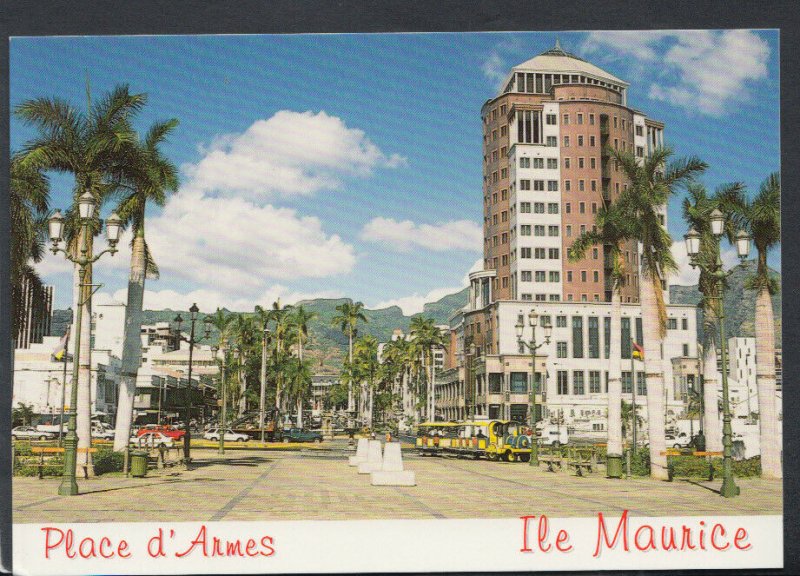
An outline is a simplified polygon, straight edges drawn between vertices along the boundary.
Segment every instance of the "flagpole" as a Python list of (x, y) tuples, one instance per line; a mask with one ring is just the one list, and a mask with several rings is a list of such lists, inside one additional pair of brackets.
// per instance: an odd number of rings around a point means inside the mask
[[(632, 428), (633, 432), (632, 445), (632, 453), (635, 457), (637, 446), (637, 418), (636, 395), (636, 376), (634, 360), (634, 349), (631, 345), (631, 378), (632, 400)], [(633, 339), (631, 339), (631, 343), (633, 344)]]

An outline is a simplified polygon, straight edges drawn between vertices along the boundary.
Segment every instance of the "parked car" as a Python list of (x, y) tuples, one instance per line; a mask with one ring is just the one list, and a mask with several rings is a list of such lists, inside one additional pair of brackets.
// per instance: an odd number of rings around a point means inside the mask
[(96, 427), (92, 427), (91, 433), (91, 437), (97, 439), (113, 440), (115, 436), (115, 431), (104, 428)]
[(56, 435), (50, 432), (41, 431), (31, 426), (19, 426), (12, 429), (11, 434), (13, 439), (20, 439), (25, 438), (30, 439), (45, 440), (54, 439)]
[(676, 435), (669, 434), (665, 435), (666, 445), (673, 448), (679, 449), (689, 447), (694, 443), (692, 437), (684, 432), (681, 432)]
[[(246, 434), (233, 432), (231, 429), (226, 429), (224, 433), (224, 441), (239, 442), (245, 442), (249, 440), (249, 436)], [(203, 436), (205, 439), (213, 441), (219, 441), (220, 437), (219, 427), (211, 427)]]
[(149, 424), (142, 427), (137, 431), (137, 435), (141, 436), (142, 435), (151, 432), (158, 432), (175, 440), (180, 440), (185, 434), (185, 430), (177, 428), (178, 427), (167, 425)]
[(130, 443), (138, 447), (162, 447), (170, 448), (176, 444), (173, 439), (159, 432), (145, 431), (144, 433), (133, 437), (130, 439)]
[(542, 427), (542, 429), (537, 431), (539, 445), (557, 447), (568, 444), (569, 438), (568, 432), (566, 426), (553, 426), (547, 425)]
[(295, 428), (291, 428), (287, 430), (284, 430), (282, 440), (284, 443), (295, 442), (314, 442), (321, 443), (323, 439), (322, 434), (318, 431), (312, 431)]

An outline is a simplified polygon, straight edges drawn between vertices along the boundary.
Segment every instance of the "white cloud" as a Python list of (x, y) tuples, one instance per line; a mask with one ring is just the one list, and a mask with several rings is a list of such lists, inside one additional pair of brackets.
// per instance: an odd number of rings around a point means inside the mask
[(374, 309), (381, 309), (396, 306), (400, 307), (405, 315), (407, 316), (423, 312), (424, 304), (434, 302), (446, 296), (462, 290), (464, 286), (459, 287), (439, 288), (434, 289), (423, 295), (415, 293), (413, 295), (384, 301), (370, 307)]
[(495, 85), (499, 87), (507, 75), (508, 73), (508, 67), (503, 59), (496, 51), (493, 51), (484, 61), (481, 66), (484, 76), (488, 79)]
[(380, 242), (399, 251), (410, 251), (414, 246), (437, 251), (454, 250), (461, 250), (480, 251), (482, 244), (483, 232), (480, 225), (470, 220), (462, 220), (439, 223), (435, 225), (427, 224), (417, 224), (410, 220), (398, 221), (392, 218), (375, 217), (363, 227), (361, 234), (362, 239), (375, 242)]
[(188, 178), (183, 190), (218, 195), (247, 195), (254, 198), (307, 195), (340, 188), (345, 178), (369, 176), (376, 167), (396, 168), (405, 164), (407, 159), (397, 154), (386, 155), (359, 129), (349, 127), (339, 118), (322, 111), (318, 113), (283, 110), (274, 114), (271, 118), (258, 120), (241, 134), (227, 134), (218, 136), (207, 146), (198, 147), (203, 156), (197, 163), (184, 165), (183, 170)]
[[(171, 289), (159, 290), (146, 290), (144, 298), (144, 309), (155, 310), (163, 309), (186, 310), (195, 302), (202, 312), (211, 312), (219, 308), (225, 308), (232, 311), (241, 312), (251, 312), (257, 304), (267, 308), (274, 302), (280, 299), (281, 304), (293, 304), (299, 301), (318, 298), (338, 298), (344, 296), (340, 292), (334, 291), (305, 292), (292, 290), (280, 284), (276, 284), (252, 297), (237, 298), (231, 296), (228, 292), (211, 289), (199, 289), (183, 293)], [(111, 294), (104, 292), (99, 292), (93, 297), (94, 304), (119, 303), (125, 303), (127, 299), (127, 289), (120, 289)]]
[(717, 117), (724, 115), (735, 103), (747, 100), (750, 95), (749, 84), (767, 76), (767, 61), (771, 52), (768, 43), (755, 32), (748, 30), (735, 30), (713, 31), (700, 30), (696, 31), (645, 32), (639, 31), (591, 32), (581, 48), (585, 54), (602, 51), (633, 59), (631, 69), (639, 72), (644, 63), (659, 71), (659, 80), (650, 84), (648, 95), (651, 99), (669, 102), (690, 110)]
[[(689, 286), (698, 284), (700, 272), (698, 268), (692, 268), (690, 264), (690, 260), (686, 251), (685, 241), (673, 241), (671, 252), (674, 259), (679, 270), (669, 278), (669, 284)], [(724, 268), (728, 270), (739, 263), (738, 257), (734, 247), (729, 247), (723, 250), (721, 254)]]

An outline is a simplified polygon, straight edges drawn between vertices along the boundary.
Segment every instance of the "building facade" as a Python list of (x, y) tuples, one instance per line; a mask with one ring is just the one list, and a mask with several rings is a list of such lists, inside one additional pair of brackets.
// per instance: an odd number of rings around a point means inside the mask
[[(437, 380), (437, 406), (445, 419), (480, 417), (530, 421), (534, 386), (538, 418), (563, 425), (576, 435), (605, 435), (610, 341), (611, 262), (602, 245), (591, 248), (582, 261), (570, 262), (566, 256), (570, 245), (583, 232), (593, 230), (599, 209), (627, 189), (629, 181), (609, 150), (632, 154), (641, 162), (663, 143), (663, 124), (628, 106), (626, 82), (557, 46), (511, 69), (500, 93), (483, 105), (483, 210), (484, 250), (483, 269), (470, 273), (468, 305), (455, 319), (459, 365)], [(689, 385), (698, 378), (695, 307), (667, 305), (667, 331), (663, 349), (667, 422), (675, 421), (685, 413)], [(639, 288), (640, 252), (635, 241), (621, 246), (623, 259), (621, 348), (623, 400), (639, 404), (639, 413), (646, 417), (646, 386), (643, 362), (632, 359), (632, 341), (643, 344)], [(518, 341), (515, 326), (523, 322), (525, 342), (532, 337), (527, 315), (533, 311), (553, 327), (551, 339), (533, 355)], [(666, 226), (666, 207), (661, 207), (661, 224)], [(536, 343), (545, 340), (540, 326)], [(665, 302), (670, 302), (665, 282)]]

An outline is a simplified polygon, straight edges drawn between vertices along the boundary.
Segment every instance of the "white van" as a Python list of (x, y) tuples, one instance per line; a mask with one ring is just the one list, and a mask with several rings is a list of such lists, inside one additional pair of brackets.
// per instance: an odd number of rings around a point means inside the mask
[(554, 446), (567, 445), (569, 438), (566, 426), (545, 425), (538, 430), (539, 445), (550, 446)]

